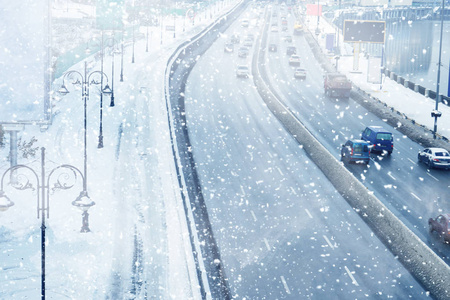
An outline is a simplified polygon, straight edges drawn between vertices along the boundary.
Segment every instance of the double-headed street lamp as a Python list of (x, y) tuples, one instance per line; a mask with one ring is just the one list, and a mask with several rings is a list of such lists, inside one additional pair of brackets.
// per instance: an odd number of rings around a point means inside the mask
[[(101, 83), (101, 94), (111, 94), (112, 92), (108, 84), (108, 77), (104, 72), (100, 71), (94, 71), (88, 74), (87, 71), (87, 62), (85, 61), (84, 71), (84, 75), (77, 71), (72, 70), (65, 73), (63, 77), (63, 82), (61, 88), (58, 90), (60, 94), (65, 95), (69, 93), (69, 92), (65, 85), (65, 81), (66, 79), (78, 76), (77, 80), (72, 84), (82, 84), (82, 96), (84, 104), (84, 176), (87, 181), (87, 102), (89, 95), (90, 84), (97, 84)], [(104, 88), (101, 80), (100, 82), (90, 78), (95, 75), (100, 75), (101, 78), (106, 77), (107, 83)], [(101, 146), (103, 146), (103, 139), (102, 132), (100, 132), (99, 139), (99, 149), (101, 141)], [(100, 124), (100, 128), (102, 128), (102, 124)]]
[[(41, 173), (40, 178), (37, 172), (27, 165), (16, 165), (6, 170), (3, 174), (1, 179), (0, 202), (0, 211), (5, 211), (14, 204), (6, 194), (4, 190), (4, 180), (8, 172), (10, 172), (10, 178), (14, 178), (10, 183), (11, 186), (19, 190), (34, 189), (33, 185), (27, 175), (28, 174), (36, 179), (37, 195), (37, 218), (39, 219), (39, 213), (41, 213), (41, 299), (45, 299), (45, 217), (49, 218), (49, 198), (50, 190), (61, 189), (71, 189), (75, 185), (70, 183), (67, 184), (66, 180), (70, 179), (72, 174), (75, 180), (78, 173), (83, 181), (83, 189), (78, 196), (71, 204), (79, 208), (83, 211), (82, 227), (80, 232), (89, 232), (88, 209), (95, 204), (89, 197), (87, 191), (86, 176), (83, 175), (79, 169), (71, 165), (65, 164), (59, 166), (53, 169), (46, 176), (45, 163), (45, 148), (41, 147)], [(65, 175), (57, 177), (52, 188), (50, 186), (52, 175)], [(23, 170), (23, 173), (17, 174), (17, 172)], [(71, 171), (66, 173), (63, 171)]]

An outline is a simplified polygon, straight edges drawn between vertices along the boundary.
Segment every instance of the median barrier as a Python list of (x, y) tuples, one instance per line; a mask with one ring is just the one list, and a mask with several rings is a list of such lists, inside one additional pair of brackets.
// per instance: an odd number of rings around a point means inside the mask
[[(421, 284), (437, 299), (450, 299), (450, 267), (440, 258), (408, 228), (376, 197), (319, 142), (281, 100), (266, 82), (268, 82), (264, 62), (264, 51), (259, 51), (252, 61), (252, 68), (253, 78), (258, 91), (269, 109), (304, 149), (308, 155), (330, 181), (336, 189), (369, 226), (378, 237)], [(268, 21), (258, 40), (262, 44), (266, 45), (268, 26)], [(326, 65), (327, 58), (322, 56), (319, 51), (313, 51), (320, 64)], [(312, 37), (308, 37), (309, 44), (314, 47), (316, 43), (310, 43)], [(333, 69), (331, 65), (326, 70)]]

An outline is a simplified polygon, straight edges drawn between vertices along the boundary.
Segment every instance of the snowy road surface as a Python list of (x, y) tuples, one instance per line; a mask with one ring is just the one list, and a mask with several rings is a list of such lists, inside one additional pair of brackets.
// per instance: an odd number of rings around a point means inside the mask
[[(300, 297), (339, 298), (359, 298), (367, 296), (386, 295), (403, 298), (426, 296), (425, 292), (372, 233), (365, 223), (355, 214), (347, 203), (334, 189), (324, 176), (309, 160), (301, 148), (267, 109), (260, 98), (251, 79), (236, 78), (235, 67), (239, 64), (250, 65), (250, 57), (246, 59), (237, 57), (237, 53), (224, 53), (223, 48), (227, 37), (223, 36), (200, 59), (190, 75), (186, 90), (186, 107), (187, 123), (197, 167), (215, 235), (219, 245), (232, 292), (235, 297), (255, 299), (268, 298), (296, 299)], [(226, 33), (228, 37), (234, 32), (239, 32), (242, 38), (248, 33), (258, 34), (258, 28), (242, 29), (237, 21)], [(249, 9), (246, 18), (254, 21), (255, 15)]]

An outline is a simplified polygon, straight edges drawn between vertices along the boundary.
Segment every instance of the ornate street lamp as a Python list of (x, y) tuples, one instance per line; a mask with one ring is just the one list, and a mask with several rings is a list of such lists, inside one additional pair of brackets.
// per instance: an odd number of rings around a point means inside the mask
[[(72, 77), (77, 76), (79, 77), (76, 82), (73, 82), (73, 84), (82, 84), (82, 96), (84, 104), (84, 175), (87, 179), (87, 102), (89, 95), (90, 84), (96, 84), (100, 83), (90, 78), (91, 76), (98, 75), (106, 77), (107, 82), (105, 86), (101, 85), (101, 94), (111, 94), (112, 91), (108, 84), (108, 78), (106, 74), (100, 71), (94, 71), (88, 74), (87, 71), (87, 62), (85, 61), (84, 71), (84, 75), (77, 71), (72, 70), (65, 73), (63, 77), (63, 82), (61, 87), (58, 91), (60, 94), (65, 95), (69, 93), (69, 92), (65, 85), (65, 80)], [(102, 132), (100, 132), (99, 139), (99, 148), (103, 147), (103, 139)], [(103, 128), (101, 123), (100, 128)], [(100, 121), (102, 124), (102, 120)]]
[[(82, 209), (83, 213), (83, 220), (81, 232), (89, 232), (89, 226), (87, 210), (95, 204), (89, 197), (86, 188), (86, 178), (79, 169), (71, 165), (65, 164), (59, 166), (53, 169), (46, 176), (45, 163), (45, 148), (41, 147), (41, 176), (35, 170), (26, 165), (18, 165), (11, 167), (4, 172), (1, 179), (0, 200), (0, 211), (5, 211), (14, 205), (4, 191), (4, 182), (7, 173), (16, 173), (23, 170), (23, 172), (14, 177), (14, 182), (10, 182), (10, 186), (18, 190), (34, 189), (33, 185), (27, 175), (27, 173), (32, 175), (35, 179), (37, 190), (37, 219), (41, 218), (41, 299), (45, 300), (45, 249), (46, 245), (45, 240), (45, 218), (49, 218), (49, 202), (50, 191), (58, 189), (66, 190), (71, 188), (75, 185), (67, 181), (73, 177), (75, 181), (78, 173), (83, 181), (83, 189), (78, 198), (72, 202), (73, 205)], [(59, 174), (52, 188), (50, 184), (53, 175)]]

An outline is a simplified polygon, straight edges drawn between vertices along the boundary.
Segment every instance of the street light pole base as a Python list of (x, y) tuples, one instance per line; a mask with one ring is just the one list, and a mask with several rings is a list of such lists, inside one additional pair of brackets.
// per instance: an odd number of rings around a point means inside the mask
[(83, 216), (82, 223), (82, 227), (80, 232), (83, 233), (85, 233), (90, 232), (88, 219), (89, 215), (87, 211), (84, 211), (82, 215)]
[(99, 148), (103, 148), (103, 136), (99, 136), (98, 148), (101, 149)]

